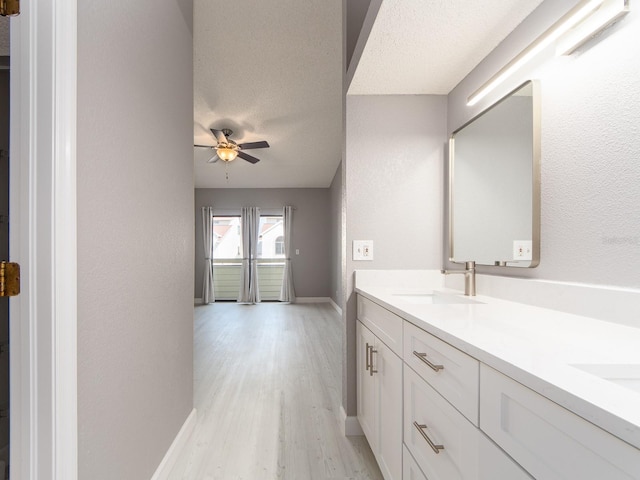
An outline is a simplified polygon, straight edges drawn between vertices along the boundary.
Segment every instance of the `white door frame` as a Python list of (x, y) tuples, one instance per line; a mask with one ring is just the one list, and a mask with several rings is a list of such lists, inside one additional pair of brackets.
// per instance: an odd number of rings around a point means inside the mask
[(11, 478), (25, 480), (77, 480), (77, 365), (76, 188), (76, 116), (77, 0), (30, 0), (22, 3), (22, 15), (11, 19), (10, 226), (10, 260), (21, 263), (22, 293), (10, 301), (11, 408)]

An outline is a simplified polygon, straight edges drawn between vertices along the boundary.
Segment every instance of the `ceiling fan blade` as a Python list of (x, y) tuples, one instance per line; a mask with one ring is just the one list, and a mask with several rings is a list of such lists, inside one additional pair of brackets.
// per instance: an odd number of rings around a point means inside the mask
[(257, 142), (253, 142), (243, 143), (238, 145), (240, 148), (245, 150), (248, 149), (265, 148), (269, 148), (270, 146), (267, 141), (259, 141)]
[(218, 155), (216, 154), (214, 154), (213, 157), (208, 160), (207, 163), (216, 163), (219, 159)]
[(254, 164), (260, 161), (259, 159), (241, 151), (238, 152), (238, 157), (242, 158), (247, 161), (253, 164)]
[(214, 149), (215, 147), (216, 146), (204, 145), (195, 145), (194, 143), (194, 147), (207, 148)]
[(218, 143), (228, 143), (228, 139), (227, 138), (221, 130), (217, 130), (212, 128), (210, 129), (214, 136), (215, 136)]

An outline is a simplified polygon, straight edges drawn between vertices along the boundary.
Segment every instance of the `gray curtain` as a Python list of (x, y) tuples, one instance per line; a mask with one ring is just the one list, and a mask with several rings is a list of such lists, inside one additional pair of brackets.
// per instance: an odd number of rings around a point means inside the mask
[(282, 302), (294, 303), (296, 300), (292, 274), (290, 254), (291, 250), (291, 232), (293, 207), (289, 206), (284, 206), (283, 211), (284, 248), (285, 261), (281, 291), (279, 300)]
[(213, 207), (209, 206), (206, 206), (202, 208), (203, 242), (205, 255), (204, 272), (204, 277), (202, 298), (203, 304), (215, 303), (213, 269), (213, 257), (215, 236), (213, 230)]
[(260, 297), (258, 285), (257, 260), (257, 245), (259, 236), (260, 210), (256, 207), (243, 207), (241, 211), (242, 248), (243, 252), (242, 267), (240, 281), (240, 290), (238, 298), (238, 303), (260, 303)]

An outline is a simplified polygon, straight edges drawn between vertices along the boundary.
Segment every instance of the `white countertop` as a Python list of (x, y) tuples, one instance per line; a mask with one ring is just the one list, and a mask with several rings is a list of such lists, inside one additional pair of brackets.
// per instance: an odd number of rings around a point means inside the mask
[(603, 379), (574, 367), (572, 365), (630, 365), (640, 371), (640, 329), (590, 318), (479, 295), (473, 298), (479, 304), (413, 304), (397, 294), (423, 293), (405, 288), (394, 290), (376, 286), (358, 285), (355, 291), (490, 366), (636, 447), (640, 449), (640, 392)]

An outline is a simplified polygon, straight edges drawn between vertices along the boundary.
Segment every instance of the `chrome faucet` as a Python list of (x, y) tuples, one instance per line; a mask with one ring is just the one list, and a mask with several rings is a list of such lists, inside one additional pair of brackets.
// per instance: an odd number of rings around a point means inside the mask
[(465, 270), (441, 270), (441, 273), (446, 275), (453, 274), (464, 274), (465, 278), (465, 291), (464, 295), (469, 296), (476, 296), (475, 267), (475, 261), (466, 261), (465, 264)]

